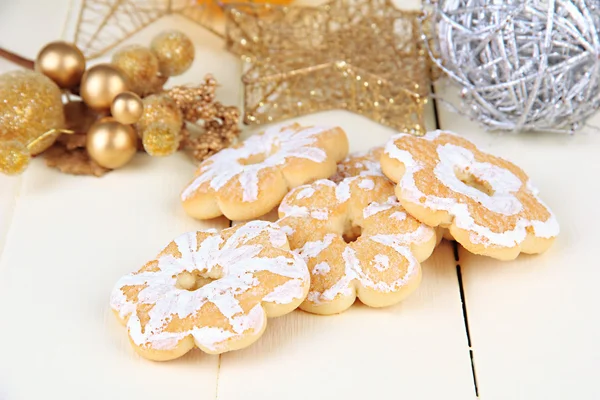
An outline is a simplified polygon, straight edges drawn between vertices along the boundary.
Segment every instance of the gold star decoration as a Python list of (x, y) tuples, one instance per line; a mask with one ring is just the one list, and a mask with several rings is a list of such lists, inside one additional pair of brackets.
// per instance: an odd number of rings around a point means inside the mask
[(342, 109), (354, 112), (403, 132), (422, 134), (424, 130), (424, 112), (429, 86), (429, 64), (420, 38), (419, 19), (420, 13), (397, 10), (389, 0), (335, 0), (319, 7), (279, 6), (252, 4), (238, 4), (225, 6), (227, 20), (226, 41), (229, 49), (242, 57), (244, 68), (243, 78), (245, 111), (244, 122), (248, 124), (262, 124), (325, 110)]
[(212, 0), (83, 0), (76, 25), (74, 42), (88, 59), (99, 57), (139, 31), (165, 16), (176, 14), (187, 18), (197, 23), (216, 34), (222, 36), (215, 24), (215, 14), (220, 11), (217, 2)]

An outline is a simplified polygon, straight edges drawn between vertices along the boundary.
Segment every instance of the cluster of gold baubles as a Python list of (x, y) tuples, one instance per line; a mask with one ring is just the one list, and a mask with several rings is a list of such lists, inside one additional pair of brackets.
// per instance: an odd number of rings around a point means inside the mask
[(60, 41), (49, 43), (40, 51), (35, 61), (35, 71), (17, 71), (0, 75), (0, 96), (4, 101), (0, 103), (0, 173), (21, 173), (26, 167), (30, 157), (47, 149), (61, 133), (66, 133), (63, 98), (79, 95), (89, 112), (97, 114), (97, 121), (87, 130), (86, 147), (89, 156), (101, 166), (111, 169), (119, 168), (129, 162), (138, 149), (138, 137), (142, 142), (144, 148), (150, 155), (166, 155), (176, 151), (179, 145), (180, 132), (184, 122), (178, 109), (171, 106), (172, 99), (159, 93), (168, 78), (185, 72), (191, 65), (194, 59), (194, 46), (188, 37), (177, 31), (167, 31), (155, 36), (149, 48), (136, 45), (123, 48), (115, 53), (110, 63), (98, 64), (86, 69), (86, 60), (82, 53), (75, 45)]

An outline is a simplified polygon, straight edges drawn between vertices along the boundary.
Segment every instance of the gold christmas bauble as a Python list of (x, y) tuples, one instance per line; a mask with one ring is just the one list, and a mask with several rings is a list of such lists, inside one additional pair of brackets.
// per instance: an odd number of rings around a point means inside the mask
[[(64, 127), (65, 121), (60, 89), (51, 79), (38, 72), (24, 70), (11, 72), (0, 75), (0, 142), (16, 141), (25, 147), (43, 134), (53, 129), (59, 129)], [(37, 154), (50, 147), (59, 134), (49, 135), (28, 150), (33, 155)]]
[(180, 133), (181, 129), (180, 125), (175, 125), (162, 122), (155, 122), (146, 127), (146, 128), (142, 133), (142, 144), (147, 153), (152, 156), (167, 156), (176, 152), (179, 146), (181, 139)]
[(139, 120), (143, 112), (143, 101), (138, 95), (132, 92), (123, 92), (116, 96), (111, 105), (111, 114), (114, 119), (123, 124), (134, 124)]
[(137, 151), (137, 137), (133, 128), (129, 125), (125, 125), (118, 122), (114, 119), (109, 117), (102, 119), (94, 124), (88, 132), (86, 142), (86, 148), (91, 158), (104, 168), (115, 169), (121, 167), (130, 161)]
[(152, 93), (156, 90), (156, 83), (159, 70), (159, 65), (158, 60), (154, 53), (149, 49), (138, 45), (131, 45), (120, 50), (115, 53), (112, 59), (112, 64), (122, 71), (129, 83), (130, 90), (142, 96)]
[(30, 155), (27, 147), (16, 141), (0, 141), (0, 172), (6, 174), (12, 175), (22, 173), (26, 168), (30, 160)]
[(88, 69), (84, 74), (81, 81), (80, 90), (80, 94), (85, 103), (91, 108), (98, 111), (108, 110), (116, 96), (121, 93), (129, 90), (127, 79), (123, 73), (119, 69), (112, 65), (108, 64), (98, 64)]
[(86, 63), (85, 58), (81, 51), (73, 44), (62, 41), (57, 41), (47, 44), (38, 54), (35, 63), (35, 70), (51, 78), (60, 88), (71, 88), (79, 84), (85, 71)]
[(160, 72), (163, 76), (175, 76), (184, 73), (191, 65), (194, 59), (195, 53), (195, 49), (193, 44), (189, 38), (184, 34), (175, 30), (169, 30), (159, 34), (152, 40), (150, 48), (154, 53), (158, 60)]
[(136, 125), (136, 128), (141, 137), (142, 132), (151, 124), (158, 122), (162, 122), (168, 124), (181, 127), (183, 124), (183, 117), (181, 112), (175, 101), (165, 94), (156, 94), (143, 98), (143, 112), (142, 116)]

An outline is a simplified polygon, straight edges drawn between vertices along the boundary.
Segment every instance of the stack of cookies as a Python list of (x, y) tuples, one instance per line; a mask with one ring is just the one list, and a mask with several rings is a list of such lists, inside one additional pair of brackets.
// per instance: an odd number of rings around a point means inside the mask
[[(421, 263), (431, 255), (442, 238), (455, 240), (470, 252), (504, 260), (515, 259), (521, 252), (533, 254), (548, 250), (559, 230), (555, 217), (539, 197), (524, 171), (510, 162), (480, 151), (473, 143), (448, 131), (435, 131), (419, 137), (398, 133), (385, 146), (348, 157), (348, 139), (341, 128), (292, 125), (272, 128), (205, 160), (180, 198), (187, 213), (196, 219), (208, 219), (223, 215), (232, 220), (250, 221), (222, 231), (189, 232), (171, 242), (156, 258), (118, 282), (111, 297), (111, 307), (127, 326), (132, 345), (143, 356), (157, 361), (178, 358), (196, 346), (207, 353), (216, 354), (248, 346), (263, 334), (268, 317), (280, 316), (299, 308), (312, 313), (328, 315), (346, 311), (358, 299), (369, 307), (382, 307), (396, 304), (413, 292), (421, 281)], [(273, 223), (258, 219), (277, 207), (279, 219)]]

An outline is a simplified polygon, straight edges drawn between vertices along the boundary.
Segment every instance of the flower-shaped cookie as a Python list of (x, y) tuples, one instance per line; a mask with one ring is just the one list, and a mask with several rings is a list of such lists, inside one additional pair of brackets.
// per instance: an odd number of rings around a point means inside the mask
[(343, 179), (338, 185), (329, 180), (322, 180), (296, 188), (286, 195), (279, 208), (279, 224), (288, 235), (291, 248), (305, 259), (311, 272), (310, 290), (306, 300), (300, 305), (300, 309), (319, 314), (331, 314), (341, 312), (350, 307), (357, 297), (365, 304), (374, 307), (381, 307), (397, 303), (413, 291), (420, 283), (421, 273), (420, 262), (429, 257), (436, 244), (436, 235), (433, 229), (422, 224), (405, 213), (393, 194), (393, 184), (383, 176), (361, 176)]
[(248, 220), (265, 214), (277, 206), (290, 189), (316, 179), (329, 177), (336, 172), (336, 163), (344, 158), (349, 150), (346, 134), (340, 128), (308, 127), (293, 124), (288, 126), (271, 128), (261, 134), (254, 135), (239, 145), (231, 148), (225, 149), (207, 159), (200, 165), (195, 178), (182, 193), (181, 199), (186, 212), (193, 217), (200, 219), (207, 219), (223, 215), (232, 220)]
[(357, 176), (383, 176), (380, 164), (380, 159), (384, 149), (383, 147), (374, 147), (367, 151), (352, 153), (341, 162), (338, 164), (336, 174), (328, 179), (338, 183), (345, 178)]
[(451, 235), (470, 252), (507, 260), (516, 258), (521, 251), (525, 253), (539, 253), (548, 249), (559, 232), (559, 226), (552, 212), (537, 196), (538, 191), (532, 186), (527, 175), (518, 167), (510, 162), (483, 152), (466, 139), (447, 131), (433, 131), (422, 137), (400, 134), (390, 138), (381, 159), (383, 173), (397, 184), (395, 192), (402, 204), (410, 214), (430, 226), (448, 228)]
[(246, 347), (259, 338), (265, 329), (268, 317), (275, 317), (291, 312), (305, 299), (309, 286), (309, 273), (303, 260), (290, 251), (286, 236), (276, 224), (263, 221), (254, 221), (224, 230), (219, 234), (214, 231), (190, 232), (175, 239), (154, 259), (135, 272), (125, 276), (118, 281), (111, 296), (111, 306), (121, 321), (126, 323), (132, 345), (144, 357), (154, 360), (170, 360), (181, 356), (196, 346), (208, 353), (215, 354)]

